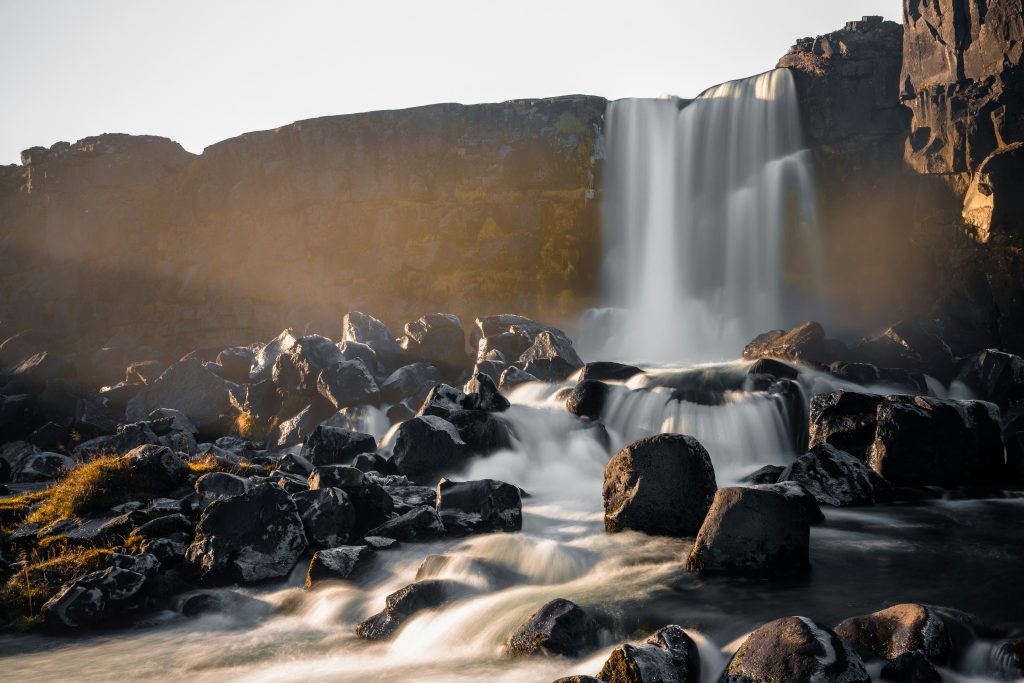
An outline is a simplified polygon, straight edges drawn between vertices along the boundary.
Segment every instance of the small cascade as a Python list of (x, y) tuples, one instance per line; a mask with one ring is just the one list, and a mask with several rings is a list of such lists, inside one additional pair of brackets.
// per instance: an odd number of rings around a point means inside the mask
[(713, 87), (690, 103), (677, 99), (628, 99), (609, 103), (607, 115), (607, 151), (604, 216), (605, 224), (604, 301), (621, 312), (611, 316), (592, 311), (583, 321), (601, 321), (610, 330), (601, 355), (608, 358), (700, 362), (731, 359), (756, 334), (808, 315), (807, 293), (816, 291), (818, 240), (814, 185), (807, 151), (802, 150), (798, 102), (791, 73), (783, 69)]

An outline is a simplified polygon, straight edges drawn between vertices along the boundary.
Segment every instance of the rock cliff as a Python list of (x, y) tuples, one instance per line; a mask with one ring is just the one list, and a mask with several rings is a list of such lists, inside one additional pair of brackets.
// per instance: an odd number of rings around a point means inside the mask
[(342, 313), (351, 308), (373, 309), (396, 324), (439, 309), (469, 316), (489, 311), (513, 311), (554, 319), (578, 309), (598, 269), (597, 208), (604, 99), (574, 96), (471, 106), (452, 104), (314, 119), (213, 144), (197, 157), (164, 138), (109, 135), (26, 150), (21, 165), (0, 168), (0, 318), (10, 333), (28, 326), (47, 331), (71, 348), (92, 349), (119, 333), (178, 352), (189, 337), (214, 346), (272, 337), (285, 325), (338, 336)]

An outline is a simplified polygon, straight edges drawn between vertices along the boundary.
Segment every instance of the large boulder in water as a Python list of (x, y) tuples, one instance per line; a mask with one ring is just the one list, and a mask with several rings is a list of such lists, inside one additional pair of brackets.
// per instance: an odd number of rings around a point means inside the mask
[(817, 444), (810, 452), (801, 456), (780, 475), (778, 482), (792, 481), (799, 484), (811, 494), (818, 503), (835, 506), (867, 505), (873, 502), (876, 485), (884, 485), (879, 475), (857, 459), (827, 443)]
[(601, 417), (609, 390), (608, 385), (601, 381), (592, 379), (587, 379), (579, 382), (572, 390), (565, 402), (566, 408), (572, 414), (582, 417), (597, 419)]
[(500, 481), (489, 479), (459, 482), (442, 479), (436, 487), (436, 508), (448, 533), (516, 532), (522, 529), (522, 510), (521, 495), (518, 487)]
[(437, 416), (426, 415), (413, 418), (402, 423), (395, 434), (393, 450), (393, 461), (400, 472), (415, 480), (425, 481), (460, 470), (465, 464), (468, 456), (466, 445), (453, 424)]
[(662, 683), (670, 681), (678, 683), (697, 683), (700, 679), (700, 656), (695, 642), (689, 637), (681, 626), (669, 625), (658, 630), (641, 645), (623, 644), (614, 649), (598, 675), (598, 679), (607, 683)]
[(687, 570), (703, 573), (754, 573), (806, 568), (809, 563), (809, 519), (799, 503), (773, 491), (758, 489), (733, 487), (718, 490), (686, 562)]
[(606, 530), (614, 532), (629, 529), (657, 535), (692, 536), (696, 534), (709, 510), (717, 488), (714, 471), (709, 454), (694, 437), (676, 434), (661, 434), (642, 439), (623, 448), (610, 459), (605, 468), (603, 492)]
[(419, 542), (437, 539), (444, 535), (445, 528), (436, 510), (429, 506), (419, 506), (370, 530), (365, 534), (369, 536), (391, 538), (404, 542)]
[(347, 580), (355, 577), (366, 568), (375, 555), (374, 550), (365, 544), (361, 546), (340, 546), (316, 551), (313, 556), (308, 569), (304, 588), (310, 589), (324, 581)]
[(1020, 403), (1024, 398), (1024, 359), (1018, 356), (993, 349), (989, 349), (979, 352), (968, 359), (961, 367), (957, 380), (973, 391), (977, 398), (995, 403), (1004, 408), (1011, 404)]
[(860, 460), (865, 461), (875, 437), (877, 409), (883, 397), (875, 395), (848, 391), (839, 391), (826, 394), (818, 394), (811, 397), (809, 415), (809, 448), (825, 443), (850, 454)]
[(202, 432), (219, 432), (232, 422), (237, 412), (232, 403), (230, 392), (232, 385), (203, 366), (198, 359), (190, 359), (171, 365), (157, 380), (145, 388), (129, 405), (129, 412), (134, 407), (137, 414), (129, 414), (129, 420), (144, 420), (153, 411), (160, 408), (179, 410)]
[(893, 484), (955, 486), (997, 484), (1003, 471), (1004, 453), (998, 408), (994, 404), (978, 401), (957, 401), (928, 397), (888, 396), (880, 403), (877, 410), (875, 438), (868, 456), (867, 465)]
[(575, 657), (597, 645), (597, 624), (584, 610), (571, 601), (559, 598), (546, 604), (515, 630), (508, 640), (505, 647), (507, 655), (524, 656), (540, 654)]
[(867, 673), (862, 659), (835, 633), (805, 617), (786, 617), (765, 624), (751, 633), (732, 657), (722, 675), (721, 681), (741, 683), (809, 683), (823, 681), (850, 683), (870, 683), (871, 679)]
[(842, 359), (846, 352), (845, 346), (840, 342), (826, 339), (824, 330), (820, 324), (812, 320), (788, 331), (775, 330), (761, 334), (749, 343), (743, 350), (742, 355), (746, 360), (757, 360), (763, 358), (772, 358), (796, 362), (829, 363)]
[(591, 380), (606, 381), (624, 382), (639, 374), (644, 374), (643, 370), (637, 367), (620, 363), (607, 361), (594, 362), (586, 363), (580, 372), (579, 381)]
[(186, 557), (205, 578), (226, 581), (249, 582), (286, 577), (307, 547), (303, 524), (295, 504), (284, 490), (271, 484), (259, 484), (241, 495), (212, 502), (205, 510), (197, 527), (195, 540), (189, 548)]
[(876, 612), (847, 619), (835, 627), (835, 632), (867, 659), (893, 659), (911, 651), (922, 651), (929, 660), (942, 664), (949, 661), (954, 654), (959, 655), (975, 637), (974, 631), (981, 625), (972, 615), (949, 608), (924, 605), (916, 603), (902, 603)]

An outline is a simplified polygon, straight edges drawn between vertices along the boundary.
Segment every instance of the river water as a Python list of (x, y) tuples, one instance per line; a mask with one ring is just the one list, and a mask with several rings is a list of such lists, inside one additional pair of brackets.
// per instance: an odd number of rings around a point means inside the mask
[[(6, 636), (0, 639), (3, 680), (344, 681), (546, 682), (570, 673), (597, 673), (613, 645), (672, 622), (687, 627), (700, 644), (705, 681), (714, 681), (742, 636), (769, 619), (802, 614), (830, 626), (847, 617), (907, 601), (947, 605), (975, 613), (988, 623), (1020, 623), (1024, 594), (1024, 544), (1019, 543), (1024, 499), (1012, 497), (826, 510), (826, 523), (811, 529), (811, 572), (768, 579), (701, 579), (682, 569), (690, 541), (631, 533), (605, 534), (600, 493), (607, 453), (592, 430), (583, 430), (558, 402), (556, 385), (525, 385), (512, 394), (514, 405), (505, 415), (518, 435), (515, 449), (475, 461), (465, 478), (494, 477), (526, 489), (523, 533), (484, 535), (426, 544), (408, 544), (379, 554), (366, 578), (355, 584), (335, 584), (308, 591), (301, 589), (305, 566), (300, 564), (287, 584), (219, 590), (230, 606), (222, 613), (187, 619), (169, 610), (114, 631), (86, 637)], [(666, 430), (695, 434), (710, 451), (720, 487), (765, 463), (784, 463), (794, 456), (778, 406), (765, 396), (736, 391), (723, 406), (701, 406), (666, 400), (665, 388), (634, 393), (621, 386), (605, 410), (613, 449), (643, 434)], [(508, 659), (501, 646), (516, 626), (547, 601), (563, 596), (603, 615), (602, 648), (584, 659)], [(369, 643), (354, 636), (355, 624), (381, 609), (386, 595), (414, 581), (427, 555), (448, 555), (428, 576), (459, 579), (480, 588), (478, 595), (414, 617), (389, 642)], [(958, 673), (944, 670), (945, 680), (985, 680), (992, 644), (980, 643)], [(810, 372), (800, 378), (809, 392), (826, 388), (835, 381)], [(713, 367), (715, 372), (741, 373), (744, 364)], [(651, 370), (655, 378), (672, 370)], [(649, 378), (640, 384), (666, 384)]]

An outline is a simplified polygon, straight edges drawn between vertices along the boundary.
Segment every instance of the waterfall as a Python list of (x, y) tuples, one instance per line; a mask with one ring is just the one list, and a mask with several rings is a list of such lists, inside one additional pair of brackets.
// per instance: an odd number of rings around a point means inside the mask
[(754, 77), (715, 86), (690, 103), (677, 99), (626, 99), (608, 104), (606, 131), (604, 300), (617, 312), (592, 311), (588, 318), (611, 328), (602, 334), (604, 358), (702, 362), (736, 358), (743, 345), (758, 333), (797, 321), (807, 314), (804, 298), (816, 289), (817, 240), (815, 194), (808, 153), (803, 150), (795, 86), (789, 70), (780, 69)]

